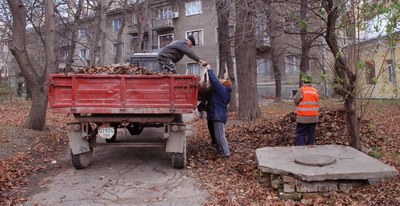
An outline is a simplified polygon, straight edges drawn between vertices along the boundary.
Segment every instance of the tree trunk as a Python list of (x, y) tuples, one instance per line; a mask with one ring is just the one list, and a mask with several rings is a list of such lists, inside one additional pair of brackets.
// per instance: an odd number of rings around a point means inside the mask
[(12, 31), (12, 41), (10, 49), (11, 53), (13, 54), (20, 69), (32, 93), (32, 102), (30, 111), (26, 120), (23, 124), (24, 127), (31, 129), (37, 130), (41, 130), (44, 128), (46, 116), (47, 104), (47, 92), (45, 84), (46, 78), (46, 73), (40, 76), (37, 72), (30, 60), (26, 47), (26, 10), (24, 5), (21, 0), (7, 0), (11, 10), (13, 20)]
[(254, 23), (255, 13), (255, 5), (253, 1), (237, 0), (236, 3), (236, 18), (235, 43), (236, 47), (235, 49), (237, 68), (239, 99), (239, 108), (237, 118), (243, 120), (247, 120), (256, 119), (261, 117), (261, 113), (259, 108), (258, 99), (256, 75), (256, 44)]
[(282, 77), (281, 70), (279, 62), (280, 61), (280, 57), (278, 49), (279, 42), (277, 41), (276, 36), (279, 35), (278, 26), (277, 27), (278, 22), (275, 19), (274, 9), (272, 7), (270, 2), (267, 3), (267, 9), (270, 11), (267, 11), (267, 17), (269, 30), (268, 35), (269, 35), (270, 43), (271, 48), (270, 49), (272, 64), (272, 68), (274, 76), (275, 84), (275, 98), (274, 102), (281, 102), (282, 90)]
[(46, 63), (44, 72), (43, 76), (46, 76), (46, 74), (53, 74), (58, 73), (58, 69), (56, 53), (56, 49), (55, 45), (56, 41), (55, 22), (55, 8), (54, 1), (52, 0), (44, 0), (45, 14), (45, 49)]
[(127, 10), (128, 6), (127, 0), (124, 0), (122, 7), (121, 25), (121, 27), (118, 31), (117, 38), (116, 46), (117, 46), (116, 50), (116, 54), (114, 59), (114, 63), (116, 64), (121, 63), (122, 53), (122, 37), (124, 30), (124, 29), (126, 25), (126, 17), (127, 13), (126, 8)]
[[(106, 44), (106, 10), (107, 12), (106, 5), (106, 0), (101, 0), (100, 11), (100, 55), (98, 65), (103, 66), (105, 62), (106, 52), (107, 51)], [(96, 64), (97, 66), (97, 63)]]
[(230, 8), (228, 3), (224, 0), (217, 0), (216, 4), (218, 20), (218, 35), (219, 57), (220, 60), (219, 65), (219, 72), (218, 77), (223, 79), (227, 68), (228, 73), (228, 77), (232, 82), (233, 87), (232, 88), (231, 96), (231, 100), (229, 104), (229, 111), (234, 112), (232, 111), (237, 111), (237, 104), (235, 80), (235, 76), (233, 66), (233, 59), (231, 53), (231, 42), (229, 34), (229, 22)]
[[(305, 75), (309, 70), (309, 60), (310, 50), (312, 42), (308, 36), (307, 32), (307, 26), (302, 25), (300, 29), (301, 43), (301, 51), (302, 51), (301, 55), (300, 68), (299, 83), (299, 87), (303, 87), (303, 81), (302, 83), (301, 79), (304, 73)], [(306, 0), (301, 0), (300, 21), (304, 22), (308, 22), (307, 19), (307, 9), (308, 1)]]
[(76, 48), (78, 33), (79, 26), (80, 22), (80, 19), (82, 11), (84, 0), (79, 0), (76, 12), (74, 16), (74, 22), (70, 25), (72, 25), (71, 32), (72, 33), (71, 38), (71, 45), (68, 50), (68, 56), (66, 62), (66, 73), (71, 72), (72, 68), (71, 69), (73, 61)]
[(350, 140), (351, 146), (361, 151), (361, 141), (359, 131), (359, 123), (357, 118), (356, 105), (356, 83), (357, 77), (350, 69), (346, 60), (343, 56), (339, 49), (336, 33), (336, 24), (339, 17), (339, 10), (341, 9), (336, 6), (341, 4), (340, 0), (339, 2), (332, 0), (324, 0), (323, 4), (327, 14), (328, 14), (327, 25), (327, 30), (325, 35), (325, 39), (333, 55), (336, 57), (335, 62), (335, 73), (337, 76), (338, 82), (341, 86), (338, 91), (344, 100), (344, 104), (347, 122), (349, 126), (350, 132)]

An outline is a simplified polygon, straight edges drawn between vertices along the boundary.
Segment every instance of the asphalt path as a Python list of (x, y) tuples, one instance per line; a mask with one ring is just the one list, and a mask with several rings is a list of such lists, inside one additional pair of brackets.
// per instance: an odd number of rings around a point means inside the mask
[[(201, 189), (195, 179), (191, 178), (186, 170), (180, 170), (172, 168), (170, 157), (165, 152), (162, 148), (122, 148), (98, 147), (94, 149), (92, 163), (88, 168), (80, 170), (73, 169), (71, 162), (69, 168), (59, 173), (42, 178), (30, 195), (25, 205), (66, 205), (77, 206), (82, 205), (86, 206), (105, 205), (109, 206), (116, 205), (161, 205), (188, 206), (203, 205), (209, 196), (208, 192)], [(163, 137), (162, 128), (145, 128), (140, 135), (131, 136), (126, 130), (118, 131), (117, 141), (135, 141), (138, 139), (152, 137), (156, 139)], [(67, 154), (64, 161), (70, 160)]]

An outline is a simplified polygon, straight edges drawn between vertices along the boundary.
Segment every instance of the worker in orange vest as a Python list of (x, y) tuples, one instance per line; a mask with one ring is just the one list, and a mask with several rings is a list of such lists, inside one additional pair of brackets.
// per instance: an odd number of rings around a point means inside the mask
[(311, 77), (306, 74), (302, 76), (301, 81), (303, 82), (303, 86), (299, 89), (293, 100), (297, 107), (297, 116), (296, 120), (297, 124), (296, 129), (296, 146), (309, 145), (314, 145), (316, 128), (318, 121), (319, 101), (319, 97), (318, 92), (311, 84)]

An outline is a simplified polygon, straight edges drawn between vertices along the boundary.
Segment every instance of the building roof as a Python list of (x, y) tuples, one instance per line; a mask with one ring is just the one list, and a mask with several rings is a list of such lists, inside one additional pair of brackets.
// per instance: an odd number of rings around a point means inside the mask
[[(388, 35), (387, 30), (390, 25), (389, 19), (390, 21), (392, 14), (388, 13), (390, 14), (382, 14), (375, 17), (371, 20), (366, 22), (364, 29), (360, 31), (360, 37), (359, 42), (363, 42), (375, 39), (377, 39), (385, 37)], [(400, 31), (400, 25), (397, 24), (396, 27), (392, 33)]]

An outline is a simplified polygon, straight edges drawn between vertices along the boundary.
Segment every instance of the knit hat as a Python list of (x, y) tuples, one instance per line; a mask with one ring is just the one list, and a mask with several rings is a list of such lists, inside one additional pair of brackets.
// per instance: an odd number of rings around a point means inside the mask
[(193, 46), (197, 45), (196, 44), (194, 37), (191, 35), (189, 36), (188, 37), (188, 38), (192, 43)]

